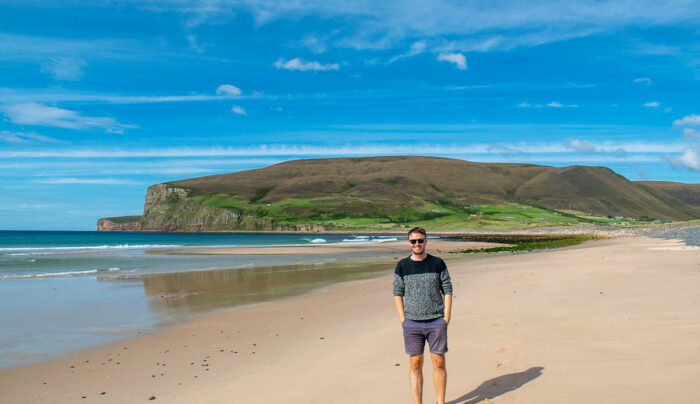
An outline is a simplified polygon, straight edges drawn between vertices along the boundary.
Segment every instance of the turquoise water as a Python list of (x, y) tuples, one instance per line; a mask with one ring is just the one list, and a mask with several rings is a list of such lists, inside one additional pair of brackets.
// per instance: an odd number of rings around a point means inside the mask
[[(392, 267), (342, 266), (339, 262), (359, 258), (351, 254), (259, 255), (171, 255), (148, 252), (155, 249), (179, 249), (189, 247), (216, 247), (378, 243), (397, 239), (393, 236), (368, 235), (270, 234), (185, 234), (15, 231), (0, 231), (0, 369), (51, 359), (84, 348), (148, 332), (155, 327), (185, 320), (193, 315), (222, 308), (280, 298), (310, 291), (335, 282), (371, 277), (381, 272), (391, 271)], [(388, 258), (380, 255), (363, 258)]]
[[(0, 231), (0, 280), (9, 279), (79, 276), (105, 276), (138, 273), (173, 272), (187, 270), (218, 269), (251, 266), (264, 266), (288, 263), (290, 258), (247, 256), (226, 257), (218, 256), (198, 256), (155, 254), (146, 254), (148, 250), (168, 248), (254, 246), (376, 243), (395, 240), (395, 236), (368, 235), (308, 234), (260, 234), (256, 233), (234, 234), (208, 233), (187, 234), (174, 233), (72, 232), (12, 231)], [(317, 262), (320, 257), (296, 257), (294, 262), (312, 261)]]

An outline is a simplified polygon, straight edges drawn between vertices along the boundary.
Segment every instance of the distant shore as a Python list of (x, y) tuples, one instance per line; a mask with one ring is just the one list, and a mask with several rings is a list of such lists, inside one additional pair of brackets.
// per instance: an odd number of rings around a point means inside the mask
[[(443, 230), (438, 228), (429, 228), (431, 236), (447, 237), (470, 238), (478, 239), (491, 235), (553, 235), (557, 236), (576, 235), (587, 235), (603, 237), (620, 237), (637, 236), (679, 229), (700, 227), (700, 220), (692, 220), (659, 224), (641, 225), (603, 225), (599, 224), (566, 226), (551, 226), (520, 228), (472, 228)], [(210, 230), (199, 232), (173, 232), (182, 234), (190, 233), (195, 234), (200, 233), (223, 234), (305, 234), (316, 235), (331, 234), (342, 235), (375, 234), (405, 236), (409, 228), (403, 229), (364, 229), (342, 230), (327, 230), (314, 232), (304, 231), (291, 231), (277, 230), (273, 231), (263, 230)], [(129, 233), (162, 233), (158, 231), (134, 231)]]

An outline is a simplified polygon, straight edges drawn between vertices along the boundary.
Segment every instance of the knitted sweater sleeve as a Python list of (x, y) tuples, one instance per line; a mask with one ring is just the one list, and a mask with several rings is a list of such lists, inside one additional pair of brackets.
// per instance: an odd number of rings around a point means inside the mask
[(405, 285), (404, 280), (400, 272), (400, 269), (398, 265), (397, 266), (395, 270), (393, 284), (393, 295), (396, 296), (404, 296), (405, 290)]
[(446, 266), (443, 261), (443, 266), (444, 266), (443, 270), (441, 272), (440, 276), (442, 291), (444, 295), (452, 295), (453, 291), (453, 288), (450, 275)]

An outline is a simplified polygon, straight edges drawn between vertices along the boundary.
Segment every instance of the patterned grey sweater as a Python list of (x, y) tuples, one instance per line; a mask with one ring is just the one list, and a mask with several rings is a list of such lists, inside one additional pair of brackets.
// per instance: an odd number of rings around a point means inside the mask
[(443, 295), (452, 295), (452, 285), (450, 276), (445, 263), (442, 259), (428, 254), (425, 260), (419, 261), (414, 261), (409, 257), (405, 258), (398, 262), (396, 266), (393, 287), (393, 296), (403, 296), (405, 317), (411, 320), (430, 320), (444, 316), (444, 300)]

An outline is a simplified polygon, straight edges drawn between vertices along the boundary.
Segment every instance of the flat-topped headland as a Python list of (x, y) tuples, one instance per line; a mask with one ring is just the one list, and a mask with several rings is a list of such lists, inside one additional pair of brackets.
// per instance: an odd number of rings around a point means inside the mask
[(101, 231), (199, 232), (222, 231), (288, 231), (311, 232), (342, 231), (400, 231), (416, 225), (432, 229), (454, 230), (471, 229), (493, 231), (559, 226), (578, 226), (602, 224), (633, 225), (700, 219), (700, 184), (630, 181), (607, 168), (586, 166), (553, 167), (528, 164), (489, 164), (435, 157), (394, 156), (380, 157), (294, 160), (259, 169), (187, 179), (153, 185), (147, 189), (142, 215), (98, 219), (97, 228)]

